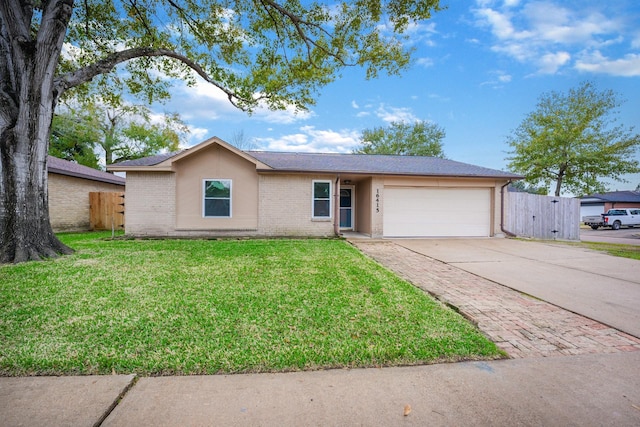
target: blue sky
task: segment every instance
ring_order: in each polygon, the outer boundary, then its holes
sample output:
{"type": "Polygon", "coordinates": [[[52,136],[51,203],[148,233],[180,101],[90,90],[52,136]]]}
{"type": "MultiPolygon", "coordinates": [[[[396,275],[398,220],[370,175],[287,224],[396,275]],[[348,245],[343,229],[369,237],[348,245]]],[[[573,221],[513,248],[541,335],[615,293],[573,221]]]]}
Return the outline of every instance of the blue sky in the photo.
{"type": "MultiPolygon", "coordinates": [[[[539,95],[552,90],[565,92],[585,80],[594,81],[600,90],[613,89],[626,101],[620,109],[619,122],[640,132],[640,2],[636,0],[617,0],[609,2],[585,0],[560,0],[544,1],[502,0],[448,1],[441,2],[449,8],[433,15],[432,19],[412,28],[410,42],[416,50],[412,67],[401,75],[366,81],[362,69],[346,69],[339,79],[322,90],[315,106],[305,113],[259,111],[250,116],[233,108],[222,94],[204,82],[191,89],[179,83],[174,89],[172,100],[162,108],[179,113],[192,129],[189,145],[195,144],[214,135],[231,142],[240,131],[256,150],[310,152],[349,152],[357,146],[363,129],[386,125],[392,121],[430,120],[443,127],[447,135],[443,142],[444,153],[450,159],[502,170],[506,169],[508,148],[505,139],[535,107],[539,95]]],[[[629,183],[611,183],[611,190],[634,189],[640,182],[640,174],[627,176],[629,183]]]]}

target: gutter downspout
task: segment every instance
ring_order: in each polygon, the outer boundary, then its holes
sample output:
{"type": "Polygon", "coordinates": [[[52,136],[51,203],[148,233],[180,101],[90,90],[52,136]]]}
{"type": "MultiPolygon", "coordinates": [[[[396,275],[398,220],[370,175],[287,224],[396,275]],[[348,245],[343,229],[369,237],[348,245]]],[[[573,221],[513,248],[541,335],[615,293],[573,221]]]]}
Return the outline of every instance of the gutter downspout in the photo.
{"type": "Polygon", "coordinates": [[[340,190],[340,176],[338,175],[336,179],[334,197],[334,232],[336,236],[340,236],[339,219],[339,204],[340,198],[339,200],[340,190]]]}
{"type": "Polygon", "coordinates": [[[501,219],[500,228],[503,233],[510,237],[518,237],[513,233],[509,231],[504,228],[504,204],[505,206],[504,193],[505,187],[507,187],[512,181],[513,180],[509,180],[508,182],[501,187],[501,219]]]}

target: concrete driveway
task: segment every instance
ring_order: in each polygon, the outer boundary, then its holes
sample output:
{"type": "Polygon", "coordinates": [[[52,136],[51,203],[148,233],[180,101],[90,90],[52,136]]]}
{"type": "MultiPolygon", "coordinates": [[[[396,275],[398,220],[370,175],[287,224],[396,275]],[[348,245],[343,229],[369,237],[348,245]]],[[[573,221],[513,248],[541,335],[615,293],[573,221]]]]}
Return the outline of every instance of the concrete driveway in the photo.
{"type": "Polygon", "coordinates": [[[398,239],[392,240],[398,245],[540,299],[608,325],[636,337],[640,337],[640,261],[616,257],[589,250],[559,244],[495,238],[487,239],[398,239]]]}
{"type": "Polygon", "coordinates": [[[607,228],[601,228],[597,230],[593,230],[589,228],[584,228],[580,229],[580,239],[584,241],[601,242],[634,245],[640,245],[640,229],[636,227],[634,228],[622,228],[618,230],[614,230],[607,228]]]}

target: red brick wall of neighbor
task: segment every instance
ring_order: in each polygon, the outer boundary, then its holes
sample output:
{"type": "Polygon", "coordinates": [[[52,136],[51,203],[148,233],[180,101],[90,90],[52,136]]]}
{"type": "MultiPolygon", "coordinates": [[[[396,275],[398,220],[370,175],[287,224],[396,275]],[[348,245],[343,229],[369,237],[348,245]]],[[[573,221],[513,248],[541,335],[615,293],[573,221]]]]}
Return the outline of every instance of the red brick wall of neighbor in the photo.
{"type": "Polygon", "coordinates": [[[125,185],[112,184],[52,173],[48,174],[49,207],[51,224],[55,232],[66,231],[84,231],[89,230],[90,222],[89,192],[111,192],[124,191],[125,185]]]}
{"type": "Polygon", "coordinates": [[[608,211],[609,209],[624,208],[640,208],[640,203],[626,202],[606,202],[604,205],[604,212],[608,211]]]}

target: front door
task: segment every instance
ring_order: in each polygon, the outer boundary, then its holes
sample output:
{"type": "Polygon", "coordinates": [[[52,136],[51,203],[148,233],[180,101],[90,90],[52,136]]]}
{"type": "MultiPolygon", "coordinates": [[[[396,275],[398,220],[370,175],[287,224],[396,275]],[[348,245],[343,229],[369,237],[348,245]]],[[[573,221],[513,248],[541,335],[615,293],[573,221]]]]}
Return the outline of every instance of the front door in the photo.
{"type": "Polygon", "coordinates": [[[352,230],[354,229],[353,218],[354,214],[353,203],[353,199],[354,187],[344,187],[344,186],[340,188],[340,229],[352,230]]]}

